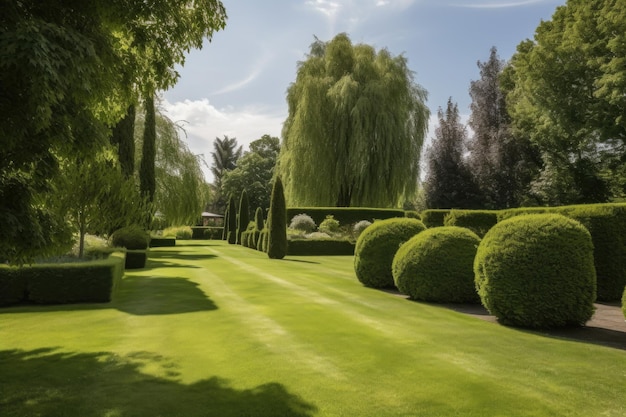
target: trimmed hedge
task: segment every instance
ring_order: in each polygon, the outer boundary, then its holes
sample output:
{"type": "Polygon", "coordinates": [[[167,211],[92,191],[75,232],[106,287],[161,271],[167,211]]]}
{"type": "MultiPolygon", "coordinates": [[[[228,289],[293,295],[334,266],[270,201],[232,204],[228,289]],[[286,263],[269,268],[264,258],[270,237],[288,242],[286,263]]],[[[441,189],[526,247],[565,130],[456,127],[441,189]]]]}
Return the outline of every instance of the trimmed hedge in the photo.
{"type": "Polygon", "coordinates": [[[247,230],[250,218],[249,209],[249,201],[247,193],[245,189],[241,193],[238,209],[237,224],[237,230],[236,243],[242,245],[242,234],[247,230]]]}
{"type": "Polygon", "coordinates": [[[452,209],[444,218],[444,226],[454,226],[463,227],[469,229],[475,233],[480,237],[483,237],[498,221],[498,215],[499,211],[493,210],[464,210],[452,209]]]}
{"type": "Polygon", "coordinates": [[[148,258],[148,254],[146,250],[127,250],[125,260],[125,269],[140,269],[145,268],[147,259],[148,258]]]}
{"type": "Polygon", "coordinates": [[[451,209],[427,209],[420,212],[421,220],[427,228],[437,227],[444,226],[444,220],[446,216],[450,213],[451,209]]]}
{"type": "Polygon", "coordinates": [[[401,209],[383,209],[373,208],[351,207],[291,207],[287,209],[287,218],[290,219],[299,214],[308,214],[318,226],[325,220],[327,216],[332,215],[340,224],[345,225],[353,224],[362,220],[367,220],[371,222],[375,220],[379,220],[397,217],[405,217],[405,212],[401,209]]]}
{"type": "Polygon", "coordinates": [[[152,247],[172,247],[176,246],[176,238],[164,237],[151,237],[149,246],[152,247]]]}
{"type": "Polygon", "coordinates": [[[355,243],[354,243],[344,239],[298,239],[294,240],[289,240],[288,242],[287,255],[304,256],[350,256],[354,254],[355,243]]]}
{"type": "Polygon", "coordinates": [[[0,285],[9,284],[10,292],[1,291],[0,304],[5,305],[28,301],[43,304],[56,304],[86,302],[110,302],[124,274],[124,254],[120,252],[114,252],[106,259],[88,262],[57,264],[41,264],[19,267],[0,266],[0,285]]]}
{"type": "Polygon", "coordinates": [[[191,226],[192,234],[192,239],[213,240],[221,240],[223,233],[223,227],[215,226],[191,226]]]}
{"type": "Polygon", "coordinates": [[[391,268],[393,259],[400,245],[425,229],[424,225],[420,220],[402,217],[376,221],[363,231],[356,242],[354,264],[357,277],[361,283],[368,287],[379,288],[389,288],[395,286],[391,268]]]}
{"type": "Polygon", "coordinates": [[[283,259],[287,253],[287,212],[283,185],[280,176],[277,176],[274,181],[270,201],[270,209],[268,217],[268,231],[267,254],[270,259],[283,259]]]}
{"type": "Polygon", "coordinates": [[[603,301],[617,301],[621,299],[626,283],[626,204],[621,203],[617,204],[598,204],[565,206],[549,208],[524,208],[499,211],[499,221],[516,216],[533,213],[557,213],[576,220],[583,224],[590,232],[594,248],[594,261],[597,277],[597,299],[603,301]]]}
{"type": "Polygon", "coordinates": [[[418,234],[402,245],[395,255],[392,266],[393,277],[397,288],[414,300],[447,303],[479,303],[480,299],[475,289],[473,263],[480,240],[477,234],[466,228],[454,226],[448,226],[429,229],[418,234]]]}
{"type": "Polygon", "coordinates": [[[148,233],[139,226],[129,226],[116,230],[111,236],[112,247],[123,247],[132,250],[143,250],[148,249],[150,237],[148,233]]]}
{"type": "Polygon", "coordinates": [[[474,264],[475,283],[483,305],[504,324],[534,328],[546,328],[573,325],[583,325],[593,316],[596,291],[596,277],[593,258],[593,245],[589,231],[579,222],[558,214],[534,214],[536,215],[519,216],[500,222],[486,234],[479,246],[474,264]]]}

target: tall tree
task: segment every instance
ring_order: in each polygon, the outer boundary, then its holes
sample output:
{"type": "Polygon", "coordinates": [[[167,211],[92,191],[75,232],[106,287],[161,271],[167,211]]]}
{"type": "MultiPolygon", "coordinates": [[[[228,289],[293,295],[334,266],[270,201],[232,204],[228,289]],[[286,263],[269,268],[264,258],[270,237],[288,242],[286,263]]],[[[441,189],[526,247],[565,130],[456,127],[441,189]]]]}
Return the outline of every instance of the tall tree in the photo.
{"type": "Polygon", "coordinates": [[[439,123],[435,131],[435,137],[427,155],[428,162],[427,167],[427,175],[424,187],[426,204],[428,208],[478,208],[478,190],[474,182],[464,155],[467,139],[467,132],[465,127],[461,122],[457,104],[449,98],[445,112],[439,107],[438,114],[439,123]]]}
{"type": "Polygon", "coordinates": [[[214,142],[214,149],[211,153],[212,162],[211,171],[214,177],[214,192],[213,211],[222,212],[225,207],[227,193],[224,193],[222,181],[227,172],[231,171],[236,168],[237,162],[241,156],[243,151],[242,146],[238,146],[236,138],[229,138],[226,134],[223,139],[216,138],[214,142]]]}
{"type": "Polygon", "coordinates": [[[357,205],[379,207],[397,206],[415,192],[418,178],[420,154],[427,127],[429,112],[425,104],[427,92],[417,84],[404,56],[393,56],[385,48],[377,52],[372,46],[361,44],[353,45],[347,34],[340,34],[327,43],[315,39],[306,60],[298,65],[296,81],[288,87],[287,98],[289,112],[283,128],[283,140],[278,169],[285,182],[285,193],[289,205],[348,206],[357,205]]]}
{"type": "Polygon", "coordinates": [[[154,196],[156,188],[155,169],[156,147],[156,123],[154,95],[150,94],[145,99],[144,105],[145,113],[144,127],[142,145],[142,154],[139,172],[140,188],[141,192],[150,202],[154,202],[154,196]]]}
{"type": "Polygon", "coordinates": [[[237,228],[237,208],[234,196],[230,195],[228,202],[227,211],[228,212],[227,216],[228,222],[227,228],[228,228],[227,236],[227,240],[229,244],[236,244],[237,228]]]}
{"type": "Polygon", "coordinates": [[[105,144],[108,136],[107,127],[116,123],[136,97],[138,85],[150,84],[153,91],[173,86],[179,76],[174,66],[183,63],[185,54],[192,48],[200,48],[204,40],[225,26],[226,14],[222,2],[215,0],[177,0],[162,2],[96,0],[87,2],[20,0],[0,0],[0,56],[0,84],[2,88],[0,107],[0,194],[11,198],[0,198],[0,217],[10,220],[0,222],[0,234],[5,242],[0,246],[0,258],[24,262],[42,249],[55,247],[55,222],[41,211],[39,204],[42,193],[50,192],[50,180],[58,169],[60,158],[76,156],[79,152],[92,153],[105,144]]]}
{"type": "Polygon", "coordinates": [[[282,181],[279,175],[274,181],[271,197],[271,201],[267,224],[268,230],[268,247],[267,251],[269,259],[281,259],[285,257],[287,253],[287,218],[286,203],[282,181]]]}
{"type": "Polygon", "coordinates": [[[248,226],[250,218],[249,207],[249,201],[247,193],[245,188],[241,193],[239,204],[237,220],[237,244],[242,244],[242,233],[245,232],[248,226]]]}
{"type": "Polygon", "coordinates": [[[251,207],[261,207],[265,209],[269,208],[270,200],[272,179],[274,174],[274,170],[280,149],[280,142],[278,138],[264,135],[260,138],[250,143],[249,149],[237,162],[237,166],[232,170],[225,173],[222,179],[222,192],[226,195],[232,194],[239,195],[245,189],[248,195],[251,207]]]}
{"type": "Polygon", "coordinates": [[[134,104],[131,104],[127,109],[125,114],[122,119],[119,120],[112,130],[111,139],[111,143],[117,147],[118,154],[118,158],[122,172],[127,179],[134,175],[135,143],[134,135],[135,125],[136,109],[134,104]]]}
{"type": "Polygon", "coordinates": [[[534,146],[523,135],[514,136],[510,124],[510,119],[507,110],[504,90],[500,87],[500,77],[506,64],[499,58],[496,48],[492,47],[488,61],[477,63],[480,73],[480,79],[471,82],[469,91],[471,98],[469,125],[473,132],[473,137],[469,145],[470,152],[469,163],[473,177],[480,190],[482,208],[499,209],[519,206],[524,201],[535,173],[539,155],[534,146]]]}
{"type": "MultiPolygon", "coordinates": [[[[536,29],[534,39],[521,42],[505,73],[511,87],[507,99],[514,126],[518,131],[525,132],[541,151],[544,164],[542,179],[536,186],[562,184],[574,190],[557,190],[557,195],[568,196],[566,200],[557,203],[603,202],[610,197],[610,181],[621,181],[622,168],[626,162],[626,118],[624,118],[626,77],[626,69],[623,58],[626,53],[626,2],[622,0],[599,0],[579,1],[569,0],[564,6],[558,7],[551,20],[542,22],[536,29]],[[560,177],[546,180],[548,175],[560,177]]],[[[545,195],[553,195],[555,190],[543,190],[545,195]]]]}

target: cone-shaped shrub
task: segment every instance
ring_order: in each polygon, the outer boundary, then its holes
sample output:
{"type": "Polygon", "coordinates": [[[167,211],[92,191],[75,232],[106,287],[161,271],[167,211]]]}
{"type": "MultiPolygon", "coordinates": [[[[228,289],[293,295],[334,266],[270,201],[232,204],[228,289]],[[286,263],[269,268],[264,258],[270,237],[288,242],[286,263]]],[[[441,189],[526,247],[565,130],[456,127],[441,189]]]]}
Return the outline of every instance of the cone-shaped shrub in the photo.
{"type": "Polygon", "coordinates": [[[402,245],[395,255],[392,266],[393,277],[397,288],[404,294],[415,300],[448,303],[480,303],[474,284],[473,264],[480,238],[472,231],[465,228],[449,226],[429,229],[418,234],[402,245]]]}
{"type": "Polygon", "coordinates": [[[238,214],[237,221],[237,229],[236,244],[242,244],[242,240],[241,237],[243,232],[245,232],[249,223],[249,201],[246,190],[243,190],[240,198],[238,214]]]}
{"type": "Polygon", "coordinates": [[[269,232],[267,248],[268,257],[272,259],[282,259],[287,253],[287,215],[286,204],[281,177],[277,176],[273,186],[270,203],[270,209],[268,219],[268,232],[269,232]]]}
{"type": "Polygon", "coordinates": [[[230,214],[227,205],[226,210],[224,216],[223,222],[222,240],[227,240],[228,238],[228,232],[229,216],[230,214]]]}
{"type": "Polygon", "coordinates": [[[263,210],[261,207],[257,207],[256,211],[255,212],[255,225],[256,230],[260,232],[264,227],[264,219],[263,210]]]}
{"type": "Polygon", "coordinates": [[[237,235],[237,218],[236,203],[234,198],[235,197],[231,195],[229,199],[228,208],[228,230],[227,239],[229,244],[235,244],[237,235]]]}
{"type": "Polygon", "coordinates": [[[496,224],[485,236],[479,246],[474,264],[476,286],[483,305],[504,324],[534,328],[545,328],[584,324],[592,317],[594,310],[593,302],[596,296],[596,278],[591,237],[587,229],[579,222],[557,214],[531,214],[512,218],[496,224]]]}
{"type": "Polygon", "coordinates": [[[365,286],[375,288],[386,288],[395,287],[392,273],[392,261],[397,251],[402,244],[425,229],[424,224],[419,220],[412,218],[391,218],[377,221],[363,231],[356,242],[354,264],[357,277],[365,286]]]}

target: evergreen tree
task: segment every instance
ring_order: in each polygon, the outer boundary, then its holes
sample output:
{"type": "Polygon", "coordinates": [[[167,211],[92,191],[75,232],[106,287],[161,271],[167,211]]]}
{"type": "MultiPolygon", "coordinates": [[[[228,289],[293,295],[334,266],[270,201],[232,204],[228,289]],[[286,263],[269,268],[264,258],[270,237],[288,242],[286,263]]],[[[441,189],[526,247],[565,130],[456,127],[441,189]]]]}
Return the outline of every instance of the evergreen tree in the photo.
{"type": "Polygon", "coordinates": [[[237,138],[229,138],[226,134],[223,139],[216,138],[214,142],[214,149],[211,153],[212,162],[211,171],[214,177],[213,187],[214,191],[212,206],[212,210],[216,212],[220,212],[224,210],[226,203],[226,196],[230,195],[223,190],[223,179],[226,173],[236,168],[237,162],[242,157],[242,146],[237,146],[237,138]]]}
{"type": "Polygon", "coordinates": [[[124,116],[113,128],[111,138],[111,143],[117,146],[118,154],[118,158],[123,175],[127,178],[133,178],[135,166],[135,141],[134,137],[135,119],[136,114],[135,105],[131,104],[128,108],[124,116]]]}
{"type": "Polygon", "coordinates": [[[242,244],[242,233],[246,231],[249,221],[249,202],[246,190],[242,190],[239,206],[237,221],[237,244],[242,244]]]}
{"type": "Polygon", "coordinates": [[[156,188],[155,173],[156,141],[156,121],[155,112],[154,95],[150,94],[145,99],[145,123],[142,148],[142,155],[139,172],[140,188],[142,195],[146,197],[150,202],[154,201],[154,196],[156,188]]]}
{"type": "Polygon", "coordinates": [[[229,244],[235,244],[237,240],[237,212],[235,198],[231,195],[229,199],[228,208],[228,230],[227,239],[229,244]]]}
{"type": "Polygon", "coordinates": [[[428,153],[428,172],[424,187],[426,204],[428,208],[478,208],[478,191],[464,157],[467,135],[465,127],[461,123],[457,105],[449,98],[445,112],[439,107],[438,114],[439,124],[435,131],[435,137],[428,153]]]}
{"type": "Polygon", "coordinates": [[[268,228],[269,232],[267,253],[270,259],[281,259],[285,257],[287,253],[287,218],[286,205],[282,181],[278,175],[274,182],[272,191],[268,221],[268,228]]]}

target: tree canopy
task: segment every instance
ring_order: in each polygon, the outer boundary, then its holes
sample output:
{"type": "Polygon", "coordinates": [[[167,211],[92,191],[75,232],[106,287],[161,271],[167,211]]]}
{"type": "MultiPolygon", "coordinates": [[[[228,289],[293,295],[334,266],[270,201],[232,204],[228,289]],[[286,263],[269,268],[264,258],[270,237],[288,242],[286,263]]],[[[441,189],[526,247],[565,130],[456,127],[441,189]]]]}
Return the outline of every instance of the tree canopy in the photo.
{"type": "Polygon", "coordinates": [[[296,80],[287,90],[288,115],[283,128],[283,140],[278,170],[284,181],[287,204],[293,206],[364,206],[381,207],[396,206],[415,192],[418,181],[420,154],[427,127],[429,111],[425,104],[427,92],[417,84],[404,56],[394,56],[386,49],[377,51],[371,46],[363,44],[353,45],[347,34],[339,34],[329,42],[322,42],[316,38],[305,61],[299,63],[296,80]]]}
{"type": "MultiPolygon", "coordinates": [[[[238,160],[241,158],[243,150],[242,146],[238,146],[236,138],[229,138],[226,134],[223,139],[216,138],[214,142],[214,149],[211,153],[212,162],[211,171],[214,177],[213,187],[215,192],[213,197],[212,210],[218,212],[224,212],[226,203],[229,193],[224,191],[222,182],[225,175],[236,168],[238,160]]],[[[235,196],[242,192],[239,189],[235,196]]]]}

